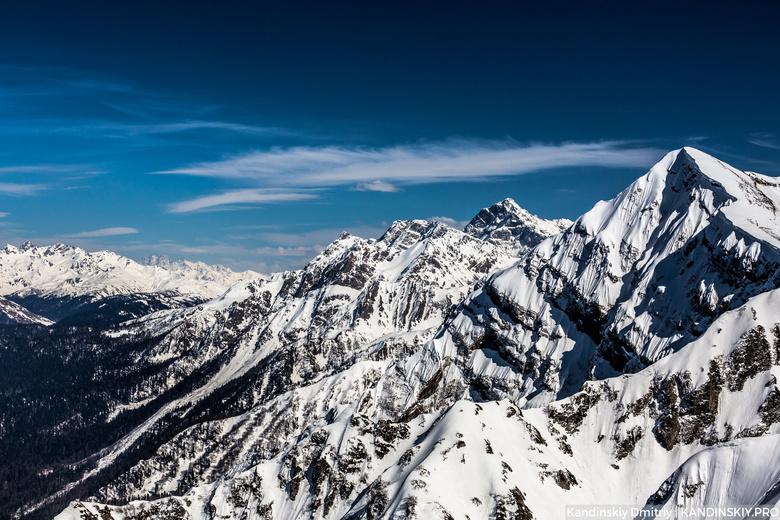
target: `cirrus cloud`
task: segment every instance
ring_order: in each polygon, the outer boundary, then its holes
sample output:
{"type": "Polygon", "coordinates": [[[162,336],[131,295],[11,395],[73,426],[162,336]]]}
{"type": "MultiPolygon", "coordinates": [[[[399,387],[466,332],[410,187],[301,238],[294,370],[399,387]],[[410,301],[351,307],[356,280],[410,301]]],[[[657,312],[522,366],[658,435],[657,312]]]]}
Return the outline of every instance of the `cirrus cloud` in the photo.
{"type": "Polygon", "coordinates": [[[21,184],[4,182],[0,182],[0,193],[11,195],[24,195],[22,196],[34,195],[41,191],[46,190],[47,186],[39,184],[21,184]]]}
{"type": "Polygon", "coordinates": [[[160,174],[206,177],[250,184],[255,188],[221,193],[175,204],[171,208],[172,212],[186,212],[225,204],[266,202],[268,189],[283,188],[289,192],[285,198],[275,195],[277,201],[303,200],[312,197],[299,192],[304,189],[345,187],[350,186],[352,191],[399,191],[398,185],[472,181],[491,178],[520,175],[549,169],[572,167],[646,167],[663,155],[663,151],[622,141],[590,143],[539,144],[523,145],[513,141],[493,141],[454,139],[441,142],[378,148],[344,147],[339,146],[274,148],[267,151],[256,151],[214,162],[202,162],[176,169],[154,172],[160,174]]]}
{"type": "Polygon", "coordinates": [[[384,181],[380,180],[376,180],[368,183],[361,183],[352,188],[353,191],[368,191],[387,192],[392,193],[400,191],[399,188],[394,185],[384,181]]]}
{"type": "Polygon", "coordinates": [[[110,228],[106,228],[89,231],[85,231],[73,234],[63,235],[66,238],[82,238],[101,237],[134,234],[139,233],[138,229],[130,227],[112,227],[110,228]]]}
{"type": "Polygon", "coordinates": [[[259,151],[215,162],[201,162],[183,168],[154,172],[158,174],[170,174],[254,181],[269,185],[279,185],[307,187],[328,187],[361,183],[365,186],[374,183],[424,183],[460,181],[490,177],[515,175],[554,168],[584,166],[623,167],[645,167],[663,152],[654,148],[628,146],[626,142],[570,143],[558,145],[533,144],[525,146],[509,141],[450,140],[443,142],[380,148],[308,147],[275,148],[268,151],[259,151]]]}
{"type": "Polygon", "coordinates": [[[203,210],[220,206],[242,204],[273,203],[274,202],[308,200],[317,198],[317,195],[308,193],[282,192],[275,190],[251,189],[242,189],[238,190],[233,190],[176,203],[169,205],[168,213],[183,213],[203,210]]]}

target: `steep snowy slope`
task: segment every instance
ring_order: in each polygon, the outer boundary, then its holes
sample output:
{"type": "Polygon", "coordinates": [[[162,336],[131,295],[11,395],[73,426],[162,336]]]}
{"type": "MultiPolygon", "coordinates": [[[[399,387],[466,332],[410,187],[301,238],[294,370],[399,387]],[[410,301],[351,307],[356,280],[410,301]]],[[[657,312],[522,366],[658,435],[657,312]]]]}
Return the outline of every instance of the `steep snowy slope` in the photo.
{"type": "Polygon", "coordinates": [[[259,277],[259,274],[250,271],[235,273],[224,267],[188,262],[171,262],[167,259],[153,258],[144,265],[107,251],[88,253],[82,249],[61,244],[39,248],[28,242],[17,248],[8,244],[0,252],[0,294],[30,310],[57,321],[69,315],[90,313],[94,302],[106,298],[115,298],[105,303],[104,315],[141,316],[144,310],[149,311],[191,305],[214,298],[239,281],[259,277]]]}
{"type": "Polygon", "coordinates": [[[57,519],[106,518],[442,518],[565,518],[567,505],[624,504],[670,511],[698,505],[776,504],[780,480],[776,467],[780,417],[780,269],[780,230],[775,213],[780,193],[776,179],[736,170],[692,148],[674,151],[610,202],[601,202],[562,233],[543,240],[518,259],[497,246],[433,223],[398,222],[376,243],[344,235],[303,270],[240,285],[200,309],[158,313],[135,323],[139,330],[166,331],[144,354],[143,363],[172,360],[163,373],[167,386],[148,388],[121,405],[129,410],[196,377],[196,382],[100,456],[95,466],[113,474],[88,500],[73,502],[57,519]],[[144,456],[123,457],[152,434],[163,441],[139,451],[144,456]]]}
{"type": "Polygon", "coordinates": [[[549,236],[561,233],[573,223],[567,219],[545,220],[531,214],[519,206],[512,198],[508,198],[480,211],[464,228],[465,232],[482,240],[506,247],[516,256],[520,256],[549,236]]]}
{"type": "Polygon", "coordinates": [[[36,314],[29,311],[23,307],[7,299],[0,297],[0,324],[36,324],[48,326],[54,322],[36,314]]]}

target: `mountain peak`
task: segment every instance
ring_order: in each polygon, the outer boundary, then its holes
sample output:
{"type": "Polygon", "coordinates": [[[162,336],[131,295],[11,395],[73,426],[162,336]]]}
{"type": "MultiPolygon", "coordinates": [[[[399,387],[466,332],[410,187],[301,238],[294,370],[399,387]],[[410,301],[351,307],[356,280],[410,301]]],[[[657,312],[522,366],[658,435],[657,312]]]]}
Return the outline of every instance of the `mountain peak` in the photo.
{"type": "Polygon", "coordinates": [[[506,248],[515,255],[519,256],[549,236],[559,233],[571,225],[571,221],[564,219],[548,220],[537,217],[518,205],[512,198],[507,198],[487,208],[483,208],[464,228],[464,232],[480,239],[506,248]]]}
{"type": "Polygon", "coordinates": [[[508,211],[513,211],[517,212],[518,211],[527,213],[527,211],[520,207],[516,201],[512,197],[508,197],[503,200],[499,202],[492,205],[491,207],[498,207],[506,209],[508,211]]]}
{"type": "Polygon", "coordinates": [[[379,242],[383,243],[390,247],[393,246],[405,249],[426,237],[431,236],[437,233],[446,233],[445,229],[447,226],[438,222],[432,222],[424,220],[398,220],[393,223],[384,234],[380,237],[379,242]]]}
{"type": "Polygon", "coordinates": [[[718,212],[727,221],[758,239],[771,244],[780,250],[780,235],[772,229],[776,228],[778,210],[780,210],[780,178],[740,170],[698,149],[686,146],[669,154],[650,171],[648,179],[654,174],[667,193],[662,197],[669,198],[668,190],[682,194],[677,203],[691,207],[695,213],[695,206],[706,208],[708,213],[718,212]]]}

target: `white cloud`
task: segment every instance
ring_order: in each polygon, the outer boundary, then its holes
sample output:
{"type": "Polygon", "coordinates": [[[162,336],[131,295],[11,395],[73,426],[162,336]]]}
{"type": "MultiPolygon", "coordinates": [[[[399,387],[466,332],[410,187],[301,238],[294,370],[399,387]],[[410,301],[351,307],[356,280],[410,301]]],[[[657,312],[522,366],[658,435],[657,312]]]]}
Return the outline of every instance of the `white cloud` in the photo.
{"type": "Polygon", "coordinates": [[[780,150],[780,142],[774,135],[766,133],[760,134],[755,134],[746,139],[747,141],[752,144],[759,147],[768,148],[776,150],[780,150]]]}
{"type": "Polygon", "coordinates": [[[401,191],[395,185],[385,182],[381,180],[376,180],[369,183],[361,183],[352,188],[353,191],[367,191],[390,192],[396,192],[401,191]]]}
{"type": "Polygon", "coordinates": [[[68,165],[46,164],[40,164],[36,165],[30,165],[10,166],[0,167],[0,174],[14,174],[18,173],[31,174],[40,174],[73,173],[83,171],[81,170],[85,167],[81,165],[68,165]]]}
{"type": "Polygon", "coordinates": [[[129,227],[113,227],[111,228],[106,228],[90,231],[86,231],[74,234],[66,235],[62,235],[66,238],[79,238],[100,237],[121,235],[134,234],[139,233],[138,229],[129,227]]]}
{"type": "MultiPolygon", "coordinates": [[[[201,130],[217,130],[251,134],[284,134],[285,130],[273,127],[263,127],[225,122],[220,121],[188,120],[189,121],[163,122],[148,124],[124,123],[93,123],[76,127],[77,130],[106,130],[129,136],[135,136],[149,134],[169,134],[201,130]]],[[[73,131],[74,127],[63,127],[62,131],[73,131]]]]}
{"type": "Polygon", "coordinates": [[[553,168],[584,166],[617,167],[648,167],[664,153],[654,148],[631,148],[626,142],[572,143],[557,145],[536,144],[525,146],[509,141],[450,140],[444,142],[380,148],[308,147],[278,148],[262,152],[255,152],[221,161],[199,163],[183,168],[155,173],[199,176],[250,181],[264,187],[284,185],[290,187],[328,187],[358,184],[365,187],[372,186],[380,187],[386,184],[410,184],[475,180],[482,178],[516,175],[553,168]]]}
{"type": "Polygon", "coordinates": [[[517,175],[555,168],[585,166],[610,167],[648,167],[664,154],[662,150],[644,147],[631,147],[630,143],[617,141],[594,143],[569,143],[558,145],[521,145],[513,141],[460,140],[380,148],[310,147],[274,148],[269,151],[255,152],[215,162],[201,162],[182,168],[153,173],[208,177],[229,180],[240,180],[254,186],[246,189],[228,191],[172,204],[168,212],[182,213],[228,205],[307,200],[317,196],[300,191],[304,189],[352,186],[351,190],[392,192],[400,189],[396,185],[464,181],[517,175]]]}
{"type": "Polygon", "coordinates": [[[280,192],[276,190],[250,189],[243,189],[229,191],[218,194],[210,195],[186,201],[175,203],[169,206],[169,213],[182,213],[196,211],[226,205],[268,203],[287,201],[297,201],[314,199],[318,196],[308,193],[286,192],[280,192]]]}
{"type": "Polygon", "coordinates": [[[10,215],[10,213],[6,212],[0,212],[0,218],[2,218],[6,217],[10,215]]]}
{"type": "Polygon", "coordinates": [[[40,191],[47,189],[47,186],[38,184],[21,184],[0,182],[0,193],[12,195],[33,195],[40,191]]]}

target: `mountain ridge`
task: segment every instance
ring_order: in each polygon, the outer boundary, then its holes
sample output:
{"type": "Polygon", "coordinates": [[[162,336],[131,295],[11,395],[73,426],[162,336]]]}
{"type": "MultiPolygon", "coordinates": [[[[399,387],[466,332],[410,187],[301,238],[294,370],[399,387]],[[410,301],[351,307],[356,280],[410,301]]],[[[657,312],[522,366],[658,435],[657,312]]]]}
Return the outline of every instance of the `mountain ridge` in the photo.
{"type": "MultiPolygon", "coordinates": [[[[350,367],[361,356],[381,360],[394,359],[431,336],[453,307],[495,265],[510,265],[515,259],[503,248],[480,240],[439,222],[416,221],[396,221],[382,238],[367,240],[344,233],[300,271],[289,271],[235,285],[216,300],[188,309],[164,310],[127,323],[119,333],[110,332],[110,337],[150,336],[159,338],[133,370],[162,370],[158,378],[166,383],[116,406],[129,414],[172,392],[207,367],[211,367],[192,394],[166,405],[149,420],[164,425],[171,414],[196,416],[201,413],[196,402],[209,395],[225,391],[238,392],[236,403],[273,398],[298,385],[314,383],[332,372],[350,367]],[[272,375],[255,382],[259,370],[274,371],[272,375]]],[[[108,467],[144,438],[142,434],[118,444],[97,467],[108,467]]],[[[138,432],[152,428],[150,423],[138,432]]]]}
{"type": "Polygon", "coordinates": [[[0,294],[25,296],[33,294],[57,297],[62,296],[74,297],[88,295],[96,298],[121,294],[159,292],[170,291],[202,297],[216,297],[233,283],[247,277],[262,276],[251,271],[236,273],[224,267],[184,261],[176,262],[164,261],[160,258],[145,264],[136,262],[128,258],[108,251],[88,252],[81,248],[60,243],[50,246],[39,247],[27,241],[18,248],[8,244],[0,251],[0,294]],[[193,284],[193,280],[206,282],[193,284]]]}
{"type": "Polygon", "coordinates": [[[52,321],[66,320],[70,323],[110,323],[122,321],[161,309],[196,305],[218,296],[239,280],[262,276],[251,271],[236,273],[222,266],[209,266],[200,262],[173,261],[156,257],[143,264],[109,251],[88,252],[80,248],[63,244],[39,247],[28,241],[18,248],[8,244],[0,252],[0,294],[17,304],[52,321]]]}

